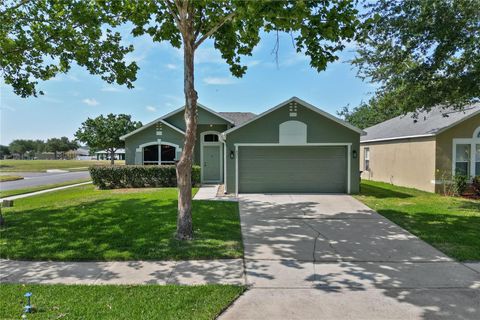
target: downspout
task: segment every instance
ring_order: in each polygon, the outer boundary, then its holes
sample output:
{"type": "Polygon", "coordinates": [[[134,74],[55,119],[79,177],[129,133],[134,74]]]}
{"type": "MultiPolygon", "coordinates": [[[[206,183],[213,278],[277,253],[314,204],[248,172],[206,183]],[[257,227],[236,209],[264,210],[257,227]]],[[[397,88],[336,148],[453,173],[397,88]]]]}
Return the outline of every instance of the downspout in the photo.
{"type": "Polygon", "coordinates": [[[222,133],[223,153],[224,157],[223,170],[224,190],[224,194],[227,194],[227,151],[225,138],[222,133]]]}
{"type": "Polygon", "coordinates": [[[224,194],[226,194],[228,193],[227,188],[227,152],[226,137],[225,133],[221,133],[222,143],[223,143],[224,155],[224,194]]]}

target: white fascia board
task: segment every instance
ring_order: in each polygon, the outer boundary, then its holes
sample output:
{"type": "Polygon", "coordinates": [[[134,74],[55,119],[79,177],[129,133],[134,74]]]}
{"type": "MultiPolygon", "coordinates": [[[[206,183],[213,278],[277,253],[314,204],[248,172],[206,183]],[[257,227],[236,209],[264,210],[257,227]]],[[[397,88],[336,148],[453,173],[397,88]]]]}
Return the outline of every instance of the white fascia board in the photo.
{"type": "MultiPolygon", "coordinates": [[[[199,103],[197,103],[197,107],[199,107],[207,111],[224,120],[231,124],[234,124],[233,121],[223,116],[217,112],[199,103]]],[[[184,110],[185,106],[183,106],[161,117],[161,119],[165,119],[184,110]]]]}
{"type": "Polygon", "coordinates": [[[186,133],[185,132],[176,127],[165,121],[161,118],[157,118],[157,119],[133,131],[127,134],[120,137],[120,140],[124,140],[128,137],[133,135],[148,128],[153,125],[159,122],[160,122],[163,124],[184,135],[186,133]]]}
{"type": "Polygon", "coordinates": [[[435,134],[423,134],[419,135],[403,136],[387,138],[382,138],[366,140],[361,140],[360,143],[378,142],[387,141],[397,140],[410,139],[420,138],[429,137],[433,137],[437,135],[435,134]]]}
{"type": "Polygon", "coordinates": [[[223,135],[227,135],[230,133],[247,125],[284,106],[291,102],[296,102],[305,107],[339,124],[348,128],[349,129],[359,133],[363,135],[367,134],[364,131],[350,124],[345,121],[338,118],[314,106],[296,97],[293,97],[262,113],[250,120],[238,126],[232,128],[224,132],[223,135]]]}

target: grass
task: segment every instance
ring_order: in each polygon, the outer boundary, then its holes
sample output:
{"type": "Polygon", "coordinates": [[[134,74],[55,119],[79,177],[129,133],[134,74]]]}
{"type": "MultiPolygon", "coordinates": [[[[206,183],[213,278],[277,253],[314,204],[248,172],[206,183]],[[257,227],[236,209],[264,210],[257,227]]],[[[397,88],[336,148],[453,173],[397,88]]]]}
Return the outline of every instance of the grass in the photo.
{"type": "Polygon", "coordinates": [[[6,226],[0,229],[0,257],[12,259],[69,261],[90,260],[143,260],[240,258],[243,254],[238,208],[238,204],[233,202],[209,201],[193,201],[193,222],[195,239],[191,241],[179,241],[174,238],[176,228],[177,206],[177,190],[173,188],[153,189],[98,190],[91,185],[86,185],[17,200],[14,207],[3,209],[6,226]]]}
{"type": "Polygon", "coordinates": [[[32,187],[17,189],[12,190],[0,191],[0,198],[17,195],[29,193],[58,187],[75,184],[89,181],[92,179],[78,179],[76,180],[72,180],[54,184],[50,184],[32,187]]]}
{"type": "MultiPolygon", "coordinates": [[[[0,160],[0,172],[41,172],[45,171],[49,169],[60,169],[70,171],[86,171],[89,166],[104,165],[110,164],[110,160],[0,160]]],[[[125,162],[121,160],[116,160],[114,164],[124,164],[125,162]]]]}
{"type": "Polygon", "coordinates": [[[98,285],[94,286],[78,285],[38,285],[0,284],[0,299],[2,307],[0,309],[0,319],[20,319],[25,301],[24,295],[27,291],[32,292],[32,304],[36,310],[34,313],[28,314],[27,319],[129,319],[213,319],[219,314],[243,292],[244,288],[239,286],[216,285],[194,286],[178,286],[138,285],[134,286],[118,285],[98,285]]]}
{"type": "Polygon", "coordinates": [[[469,200],[461,198],[449,197],[408,188],[394,186],[386,183],[367,181],[362,181],[361,194],[355,197],[390,220],[414,234],[451,257],[461,261],[480,260],[480,201],[469,200]]]}
{"type": "Polygon", "coordinates": [[[0,182],[14,181],[18,180],[22,180],[23,178],[22,176],[10,175],[0,175],[0,182]]]}

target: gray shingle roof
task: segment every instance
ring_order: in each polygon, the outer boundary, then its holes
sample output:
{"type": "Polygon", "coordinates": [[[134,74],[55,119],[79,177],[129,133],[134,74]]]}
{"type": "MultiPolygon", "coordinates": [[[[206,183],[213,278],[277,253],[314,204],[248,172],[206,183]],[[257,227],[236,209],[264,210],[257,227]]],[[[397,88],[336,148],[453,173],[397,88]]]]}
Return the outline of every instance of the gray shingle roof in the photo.
{"type": "Polygon", "coordinates": [[[409,113],[386,121],[368,128],[364,130],[367,134],[361,137],[361,141],[380,140],[386,140],[416,136],[423,136],[434,135],[476,114],[480,114],[480,102],[466,107],[461,111],[453,110],[453,108],[448,108],[434,107],[428,112],[419,112],[417,119],[413,118],[413,113],[409,113]]]}
{"type": "Polygon", "coordinates": [[[218,112],[218,114],[222,115],[222,116],[231,120],[234,124],[236,126],[240,125],[250,120],[256,116],[256,114],[249,112],[218,112]]]}

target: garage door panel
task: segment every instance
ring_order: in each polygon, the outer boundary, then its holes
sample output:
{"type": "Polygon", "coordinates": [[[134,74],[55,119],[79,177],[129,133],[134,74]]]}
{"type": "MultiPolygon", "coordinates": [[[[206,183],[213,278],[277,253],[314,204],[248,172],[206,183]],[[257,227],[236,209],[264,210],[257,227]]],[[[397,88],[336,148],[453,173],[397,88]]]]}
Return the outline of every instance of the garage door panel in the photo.
{"type": "Polygon", "coordinates": [[[332,192],[341,193],[346,191],[346,147],[240,147],[239,152],[239,192],[246,193],[264,192],[279,193],[323,193],[332,192]]]}

